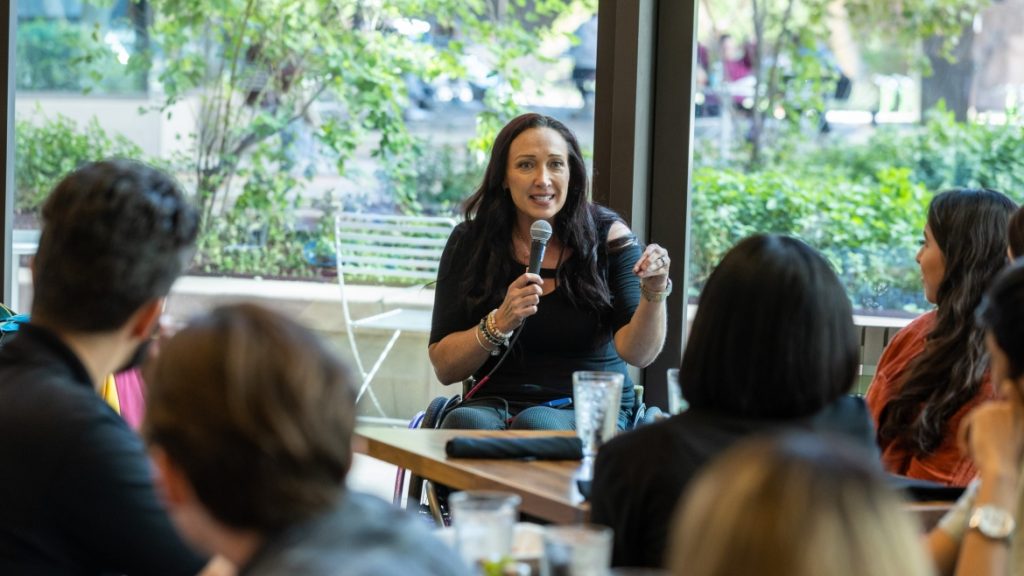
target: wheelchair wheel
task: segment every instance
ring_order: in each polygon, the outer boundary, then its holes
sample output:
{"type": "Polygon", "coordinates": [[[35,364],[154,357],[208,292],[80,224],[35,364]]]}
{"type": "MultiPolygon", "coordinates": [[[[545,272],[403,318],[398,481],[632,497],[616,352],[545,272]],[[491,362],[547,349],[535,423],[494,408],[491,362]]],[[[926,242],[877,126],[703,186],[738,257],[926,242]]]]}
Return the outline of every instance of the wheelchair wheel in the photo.
{"type": "MultiPolygon", "coordinates": [[[[443,413],[453,400],[457,402],[458,396],[450,398],[440,396],[433,399],[425,410],[418,427],[422,429],[435,429],[439,427],[443,413]]],[[[406,503],[406,509],[419,512],[424,510],[422,503],[423,496],[424,478],[416,474],[410,474],[406,503]]]]}
{"type": "Polygon", "coordinates": [[[419,428],[430,429],[435,429],[439,427],[442,413],[449,399],[440,395],[432,400],[424,412],[424,416],[420,424],[419,428]]]}

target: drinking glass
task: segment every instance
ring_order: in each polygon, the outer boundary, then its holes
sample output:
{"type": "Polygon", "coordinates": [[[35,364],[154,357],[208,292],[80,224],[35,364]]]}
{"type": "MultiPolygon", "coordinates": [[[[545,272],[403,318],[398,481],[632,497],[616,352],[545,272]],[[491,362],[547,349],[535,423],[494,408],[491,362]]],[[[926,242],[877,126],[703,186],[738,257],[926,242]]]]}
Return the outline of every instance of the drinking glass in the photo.
{"type": "Polygon", "coordinates": [[[688,402],[683,398],[679,378],[679,368],[669,368],[667,372],[668,409],[670,414],[674,415],[684,411],[688,408],[688,402]]]}
{"type": "Polygon", "coordinates": [[[499,564],[510,559],[514,529],[518,515],[517,511],[521,498],[516,494],[497,491],[462,491],[451,495],[449,499],[457,549],[465,562],[479,572],[489,565],[499,564]]]}
{"type": "Polygon", "coordinates": [[[567,526],[547,526],[544,535],[544,548],[545,554],[541,576],[603,576],[608,573],[611,561],[613,531],[608,527],[592,524],[582,524],[567,526]]]}
{"type": "Polygon", "coordinates": [[[624,376],[620,373],[591,371],[578,371],[573,373],[573,387],[576,431],[581,440],[585,462],[591,462],[600,446],[613,437],[616,431],[624,376]]]}

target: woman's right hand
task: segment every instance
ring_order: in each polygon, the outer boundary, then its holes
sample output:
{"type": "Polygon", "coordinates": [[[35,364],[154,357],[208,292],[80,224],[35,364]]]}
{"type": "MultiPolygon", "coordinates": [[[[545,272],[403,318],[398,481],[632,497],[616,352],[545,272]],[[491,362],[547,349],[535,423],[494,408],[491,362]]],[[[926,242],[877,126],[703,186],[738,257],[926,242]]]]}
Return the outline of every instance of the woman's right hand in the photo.
{"type": "Polygon", "coordinates": [[[1016,474],[1020,467],[1021,459],[1024,454],[1024,422],[1011,402],[1003,400],[984,403],[970,412],[961,425],[960,433],[962,445],[973,460],[983,478],[994,475],[1016,474]]]}
{"type": "Polygon", "coordinates": [[[512,282],[506,292],[505,298],[497,310],[495,321],[498,329],[502,332],[510,332],[516,329],[529,317],[537,313],[540,297],[543,293],[543,280],[538,274],[524,273],[512,282]]]}

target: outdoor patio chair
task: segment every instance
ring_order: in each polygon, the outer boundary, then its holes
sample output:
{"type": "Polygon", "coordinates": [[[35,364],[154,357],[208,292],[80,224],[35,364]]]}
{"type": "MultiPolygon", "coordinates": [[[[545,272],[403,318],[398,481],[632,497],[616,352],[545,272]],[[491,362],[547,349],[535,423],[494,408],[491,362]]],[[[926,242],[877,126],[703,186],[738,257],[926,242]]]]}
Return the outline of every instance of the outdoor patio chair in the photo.
{"type": "Polygon", "coordinates": [[[389,306],[382,293],[372,303],[380,310],[368,316],[354,318],[350,304],[350,289],[353,284],[400,285],[421,289],[427,284],[435,281],[442,252],[456,221],[446,217],[364,214],[342,212],[335,218],[335,239],[337,276],[341,292],[342,309],[353,357],[361,379],[356,403],[366,394],[382,417],[388,418],[371,387],[371,383],[403,332],[429,333],[431,322],[431,310],[389,306]],[[358,333],[391,334],[382,351],[370,362],[364,363],[358,344],[358,333]]]}

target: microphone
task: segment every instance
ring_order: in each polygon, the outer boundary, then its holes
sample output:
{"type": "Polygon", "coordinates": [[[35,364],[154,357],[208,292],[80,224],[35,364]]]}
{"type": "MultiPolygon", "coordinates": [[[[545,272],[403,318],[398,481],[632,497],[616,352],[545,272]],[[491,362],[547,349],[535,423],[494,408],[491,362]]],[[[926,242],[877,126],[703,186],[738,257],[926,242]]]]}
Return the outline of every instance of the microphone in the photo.
{"type": "Polygon", "coordinates": [[[530,233],[532,240],[531,245],[529,266],[527,272],[539,275],[547,243],[552,234],[552,230],[551,226],[547,221],[541,220],[537,220],[530,226],[530,233]]]}

